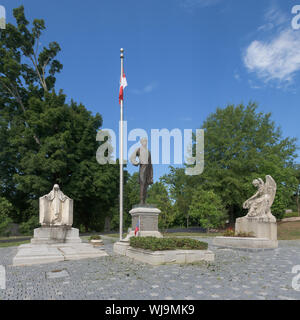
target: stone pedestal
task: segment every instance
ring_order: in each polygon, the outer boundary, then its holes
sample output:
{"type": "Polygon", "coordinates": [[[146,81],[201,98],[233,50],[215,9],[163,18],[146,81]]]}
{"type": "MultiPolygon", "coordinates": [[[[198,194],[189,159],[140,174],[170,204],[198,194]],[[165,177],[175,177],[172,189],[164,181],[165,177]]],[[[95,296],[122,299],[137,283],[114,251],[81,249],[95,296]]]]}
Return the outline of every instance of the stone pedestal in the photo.
{"type": "Polygon", "coordinates": [[[257,217],[249,217],[237,218],[235,226],[235,235],[242,233],[252,234],[253,238],[249,237],[216,237],[213,241],[213,245],[224,248],[251,249],[274,249],[278,247],[277,234],[277,225],[276,220],[273,216],[261,218],[257,217]]]}
{"type": "Polygon", "coordinates": [[[133,207],[133,208],[129,213],[131,214],[132,218],[132,230],[126,238],[127,241],[130,237],[134,236],[134,231],[138,222],[140,222],[139,231],[139,236],[145,237],[150,236],[161,238],[163,237],[161,233],[158,230],[158,217],[161,212],[159,209],[152,205],[141,205],[141,204],[133,207]]]}
{"type": "Polygon", "coordinates": [[[235,233],[238,234],[242,232],[245,233],[252,233],[255,238],[266,238],[270,240],[277,241],[277,226],[276,219],[267,218],[249,217],[242,217],[244,218],[239,218],[236,220],[235,229],[235,233]]]}
{"type": "Polygon", "coordinates": [[[79,236],[79,230],[75,228],[61,226],[57,226],[55,227],[43,227],[35,229],[34,230],[34,236],[31,240],[32,245],[33,244],[45,244],[66,243],[80,243],[82,242],[79,236]]]}

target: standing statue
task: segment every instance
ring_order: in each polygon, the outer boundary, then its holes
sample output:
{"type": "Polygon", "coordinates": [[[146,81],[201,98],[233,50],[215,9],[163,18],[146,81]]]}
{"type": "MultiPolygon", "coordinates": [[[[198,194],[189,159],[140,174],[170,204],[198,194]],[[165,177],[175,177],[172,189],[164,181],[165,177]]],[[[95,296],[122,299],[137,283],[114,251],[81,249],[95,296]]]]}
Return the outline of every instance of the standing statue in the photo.
{"type": "Polygon", "coordinates": [[[60,189],[58,184],[55,184],[51,192],[48,194],[40,198],[40,223],[44,226],[57,226],[64,225],[71,226],[73,221],[73,200],[66,196],[60,189]]]}
{"type": "Polygon", "coordinates": [[[271,214],[271,207],[274,201],[277,186],[275,181],[271,176],[267,175],[266,178],[266,183],[260,178],[253,180],[253,184],[258,190],[251,198],[244,202],[243,207],[245,209],[249,209],[248,213],[246,217],[250,217],[267,218],[271,221],[276,221],[275,217],[271,214]]]}
{"type": "Polygon", "coordinates": [[[140,166],[139,171],[140,196],[140,204],[145,204],[145,203],[147,192],[148,185],[154,184],[153,183],[153,168],[151,162],[151,154],[149,150],[147,148],[147,138],[141,138],[140,143],[141,143],[141,147],[137,148],[133,153],[130,158],[131,163],[136,166],[140,166]],[[139,159],[139,161],[136,160],[137,156],[139,159]]]}

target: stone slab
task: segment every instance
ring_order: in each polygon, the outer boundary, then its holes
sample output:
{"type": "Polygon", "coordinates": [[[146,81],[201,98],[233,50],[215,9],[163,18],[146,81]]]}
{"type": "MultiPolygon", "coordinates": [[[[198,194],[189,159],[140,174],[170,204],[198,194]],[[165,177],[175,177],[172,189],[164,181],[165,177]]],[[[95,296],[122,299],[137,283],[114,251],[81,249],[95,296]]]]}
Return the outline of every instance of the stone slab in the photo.
{"type": "Polygon", "coordinates": [[[56,227],[43,227],[34,229],[34,236],[31,240],[32,245],[33,244],[45,244],[66,243],[80,243],[82,242],[79,236],[79,229],[67,227],[58,226],[56,227]]]}
{"type": "Polygon", "coordinates": [[[172,264],[184,264],[198,262],[202,261],[213,262],[214,260],[214,253],[209,250],[176,250],[156,251],[152,251],[135,248],[130,247],[129,242],[118,242],[114,244],[114,252],[118,254],[124,255],[135,260],[153,265],[172,264]]]}
{"type": "Polygon", "coordinates": [[[213,241],[213,245],[219,247],[223,248],[242,249],[273,249],[278,248],[278,241],[276,240],[272,240],[265,238],[254,238],[232,237],[216,237],[213,241]]]}
{"type": "Polygon", "coordinates": [[[13,266],[20,266],[29,265],[50,263],[63,261],[68,260],[77,260],[81,259],[102,257],[107,255],[103,248],[95,248],[91,245],[86,243],[77,243],[69,244],[64,243],[60,244],[26,244],[18,246],[18,251],[16,255],[13,259],[13,266]]]}

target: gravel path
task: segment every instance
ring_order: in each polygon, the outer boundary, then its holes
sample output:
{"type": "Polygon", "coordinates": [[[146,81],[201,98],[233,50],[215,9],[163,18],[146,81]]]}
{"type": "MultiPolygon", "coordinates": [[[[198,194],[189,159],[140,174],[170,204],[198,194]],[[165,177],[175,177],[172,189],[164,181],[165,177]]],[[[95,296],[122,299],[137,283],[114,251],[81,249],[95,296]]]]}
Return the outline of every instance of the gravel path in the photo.
{"type": "Polygon", "coordinates": [[[300,292],[292,289],[292,280],[297,275],[292,273],[293,266],[300,265],[300,241],[279,241],[279,249],[273,250],[253,252],[211,248],[212,239],[200,239],[209,243],[210,247],[216,254],[215,262],[210,264],[204,263],[185,265],[172,265],[152,266],[137,262],[123,256],[114,255],[112,251],[112,240],[104,240],[105,249],[110,256],[99,258],[22,267],[11,267],[12,259],[17,251],[17,247],[0,248],[0,265],[4,265],[6,269],[6,290],[0,289],[0,300],[15,299],[107,299],[137,300],[150,299],[168,300],[177,299],[181,300],[228,299],[253,299],[257,300],[282,299],[300,299],[300,292]]]}

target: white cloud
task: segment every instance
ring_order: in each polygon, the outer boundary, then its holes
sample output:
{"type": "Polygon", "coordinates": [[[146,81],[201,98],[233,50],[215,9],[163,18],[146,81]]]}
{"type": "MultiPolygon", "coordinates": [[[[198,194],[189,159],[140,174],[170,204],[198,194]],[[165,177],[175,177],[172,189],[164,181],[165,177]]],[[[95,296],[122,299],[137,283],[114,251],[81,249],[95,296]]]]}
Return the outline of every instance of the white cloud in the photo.
{"type": "Polygon", "coordinates": [[[182,4],[185,8],[200,7],[206,7],[214,5],[222,1],[223,0],[183,0],[182,3],[182,4]]]}
{"type": "Polygon", "coordinates": [[[277,80],[280,82],[291,82],[297,71],[300,71],[300,32],[296,32],[291,29],[285,29],[268,41],[261,41],[255,40],[248,46],[244,55],[244,61],[245,65],[250,72],[255,72],[259,78],[261,78],[266,83],[272,80],[277,80]]]}
{"type": "Polygon", "coordinates": [[[138,95],[150,93],[157,87],[157,83],[153,82],[154,83],[151,83],[145,86],[144,88],[140,89],[133,89],[132,91],[133,93],[138,95]]]}
{"type": "Polygon", "coordinates": [[[275,29],[278,31],[283,29],[285,24],[290,23],[290,18],[291,20],[290,13],[289,15],[281,10],[280,9],[276,3],[272,3],[272,5],[268,7],[264,14],[264,24],[258,27],[257,31],[261,31],[266,32],[275,29]]]}

